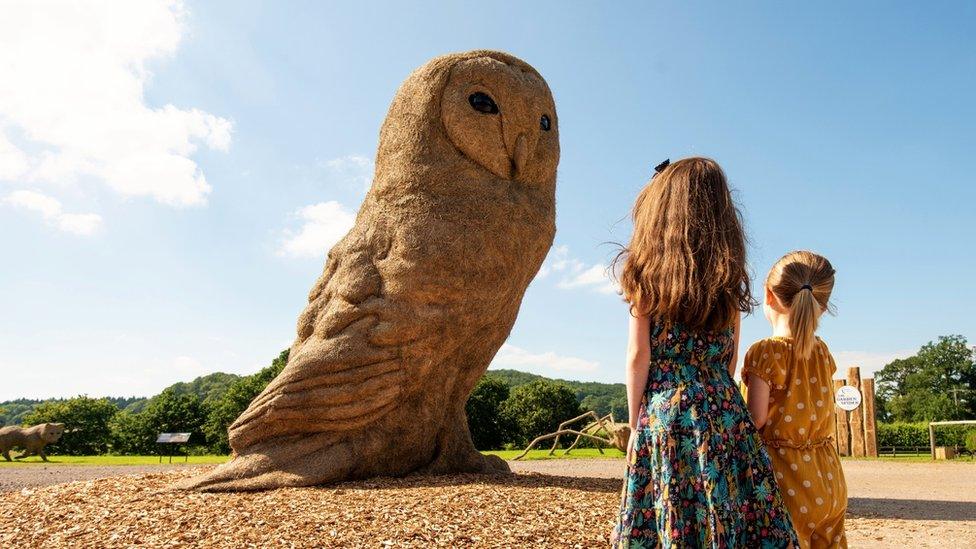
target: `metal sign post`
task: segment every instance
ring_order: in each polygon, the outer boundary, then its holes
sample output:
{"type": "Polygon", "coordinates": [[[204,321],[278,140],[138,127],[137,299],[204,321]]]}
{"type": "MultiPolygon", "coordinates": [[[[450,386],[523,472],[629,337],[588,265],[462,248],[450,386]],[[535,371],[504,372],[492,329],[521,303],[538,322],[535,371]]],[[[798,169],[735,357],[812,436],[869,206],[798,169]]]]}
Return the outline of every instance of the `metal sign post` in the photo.
{"type": "MultiPolygon", "coordinates": [[[[160,445],[168,445],[170,449],[174,449],[179,445],[187,443],[192,433],[160,433],[155,442],[160,445]]],[[[159,463],[162,463],[163,449],[167,446],[161,446],[159,458],[159,463]]],[[[172,463],[173,451],[168,452],[169,458],[169,463],[172,463]]],[[[185,462],[188,462],[188,451],[186,451],[184,446],[185,462]]]]}

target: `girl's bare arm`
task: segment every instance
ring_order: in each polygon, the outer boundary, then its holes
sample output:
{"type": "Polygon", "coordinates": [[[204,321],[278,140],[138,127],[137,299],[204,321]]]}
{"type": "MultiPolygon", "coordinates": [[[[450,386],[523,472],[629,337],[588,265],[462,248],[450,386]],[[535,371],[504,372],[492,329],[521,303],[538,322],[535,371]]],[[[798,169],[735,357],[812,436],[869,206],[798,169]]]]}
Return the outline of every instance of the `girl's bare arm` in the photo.
{"type": "Polygon", "coordinates": [[[733,343],[732,354],[728,366],[728,370],[731,377],[734,377],[736,367],[740,336],[741,313],[736,313],[733,333],[733,343]]]}
{"type": "Polygon", "coordinates": [[[768,418],[770,387],[766,381],[755,375],[750,374],[747,383],[748,388],[747,395],[747,404],[754,423],[757,429],[761,429],[765,424],[768,418]]]}
{"type": "Polygon", "coordinates": [[[630,315],[629,338],[627,352],[626,381],[628,400],[629,423],[632,430],[636,429],[642,398],[646,388],[649,371],[650,347],[650,337],[649,318],[642,316],[637,317],[630,315]]]}

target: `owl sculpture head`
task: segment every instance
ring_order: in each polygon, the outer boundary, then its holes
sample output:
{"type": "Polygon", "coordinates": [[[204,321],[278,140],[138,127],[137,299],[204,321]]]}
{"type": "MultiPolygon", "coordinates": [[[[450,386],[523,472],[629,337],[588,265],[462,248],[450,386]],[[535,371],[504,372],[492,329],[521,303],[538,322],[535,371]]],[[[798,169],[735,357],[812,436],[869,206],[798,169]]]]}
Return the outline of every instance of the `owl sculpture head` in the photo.
{"type": "MultiPolygon", "coordinates": [[[[465,169],[482,170],[499,180],[506,180],[542,190],[554,190],[559,154],[558,119],[552,94],[546,82],[536,70],[526,63],[508,54],[492,51],[474,51],[435,58],[415,71],[399,89],[383,126],[377,158],[377,175],[395,173],[381,164],[409,162],[421,167],[438,163],[452,173],[465,173],[465,169]]],[[[386,182],[376,181],[380,189],[386,182]]],[[[430,173],[423,180],[430,182],[430,173]]]]}

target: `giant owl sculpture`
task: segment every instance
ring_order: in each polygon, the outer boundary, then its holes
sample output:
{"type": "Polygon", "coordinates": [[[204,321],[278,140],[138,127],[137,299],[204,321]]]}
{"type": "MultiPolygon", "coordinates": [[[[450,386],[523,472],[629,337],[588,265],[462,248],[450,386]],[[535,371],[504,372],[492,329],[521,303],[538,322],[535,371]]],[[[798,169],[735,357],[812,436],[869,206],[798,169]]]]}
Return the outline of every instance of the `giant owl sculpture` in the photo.
{"type": "Polygon", "coordinates": [[[533,67],[507,53],[475,51],[435,58],[411,74],[398,90],[381,129],[374,180],[350,232],[329,252],[324,272],[312,288],[285,368],[229,428],[233,460],[182,486],[202,490],[256,490],[371,477],[509,470],[505,461],[475,451],[465,417],[465,401],[513,326],[524,292],[546,256],[554,237],[556,171],[559,158],[558,121],[548,84],[533,67]]]}

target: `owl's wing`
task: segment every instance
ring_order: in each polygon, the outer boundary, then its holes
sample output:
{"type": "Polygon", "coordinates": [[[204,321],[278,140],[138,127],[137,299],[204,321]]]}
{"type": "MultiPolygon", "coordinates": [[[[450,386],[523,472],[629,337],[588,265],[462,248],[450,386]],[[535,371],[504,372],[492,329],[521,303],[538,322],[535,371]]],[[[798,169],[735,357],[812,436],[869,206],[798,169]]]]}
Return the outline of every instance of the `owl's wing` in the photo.
{"type": "Polygon", "coordinates": [[[399,306],[383,293],[383,282],[376,263],[386,257],[390,246],[376,231],[367,232],[357,226],[330,253],[325,271],[311,291],[308,306],[299,318],[298,335],[285,368],[230,427],[229,434],[231,445],[238,454],[246,453],[249,447],[299,435],[335,433],[357,429],[385,415],[394,407],[410,376],[404,369],[402,346],[424,329],[420,319],[402,314],[399,306]]]}

